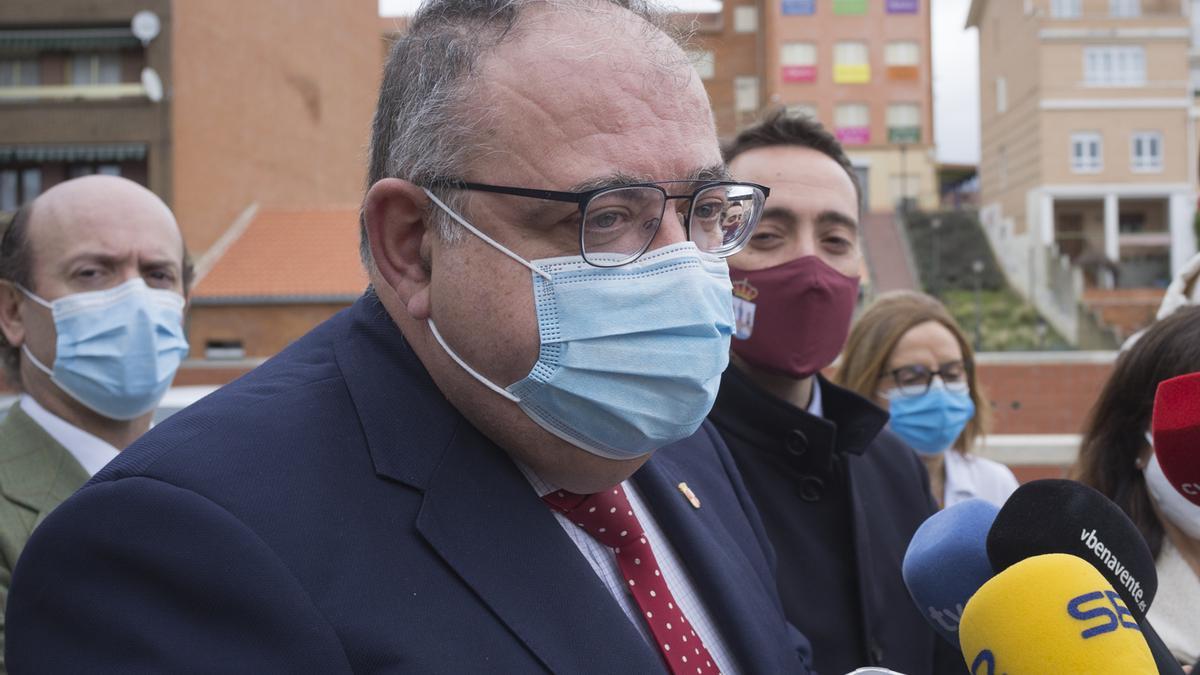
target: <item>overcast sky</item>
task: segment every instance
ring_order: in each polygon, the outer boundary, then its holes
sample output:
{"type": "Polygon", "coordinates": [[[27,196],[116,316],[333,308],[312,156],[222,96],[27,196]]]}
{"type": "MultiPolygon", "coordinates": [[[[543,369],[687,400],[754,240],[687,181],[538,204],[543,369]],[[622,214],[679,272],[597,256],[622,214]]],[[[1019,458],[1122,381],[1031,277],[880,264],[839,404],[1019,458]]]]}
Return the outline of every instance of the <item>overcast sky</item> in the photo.
{"type": "MultiPolygon", "coordinates": [[[[979,111],[977,30],[963,31],[970,0],[930,0],[932,4],[933,15],[932,20],[934,72],[934,119],[939,161],[957,163],[977,163],[979,158],[979,111]]],[[[379,0],[380,14],[386,16],[412,13],[420,0],[379,0]]],[[[719,11],[722,2],[714,0],[673,0],[670,4],[687,11],[719,11]]]]}

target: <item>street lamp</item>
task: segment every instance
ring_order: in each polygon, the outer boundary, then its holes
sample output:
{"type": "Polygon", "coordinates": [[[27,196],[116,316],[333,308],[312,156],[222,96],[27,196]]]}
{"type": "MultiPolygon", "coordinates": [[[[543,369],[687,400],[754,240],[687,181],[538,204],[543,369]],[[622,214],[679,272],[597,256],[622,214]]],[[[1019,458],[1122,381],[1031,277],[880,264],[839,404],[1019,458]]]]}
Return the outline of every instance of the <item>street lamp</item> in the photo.
{"type": "Polygon", "coordinates": [[[933,217],[930,223],[932,231],[931,242],[931,263],[932,271],[930,289],[931,294],[937,297],[940,284],[939,274],[940,276],[940,255],[939,232],[942,222],[940,217],[933,217]]]}
{"type": "Polygon", "coordinates": [[[972,264],[971,268],[974,275],[974,306],[975,314],[974,337],[974,348],[976,352],[981,351],[982,339],[981,331],[982,317],[982,304],[981,299],[982,275],[985,267],[983,261],[977,259],[972,264]]]}

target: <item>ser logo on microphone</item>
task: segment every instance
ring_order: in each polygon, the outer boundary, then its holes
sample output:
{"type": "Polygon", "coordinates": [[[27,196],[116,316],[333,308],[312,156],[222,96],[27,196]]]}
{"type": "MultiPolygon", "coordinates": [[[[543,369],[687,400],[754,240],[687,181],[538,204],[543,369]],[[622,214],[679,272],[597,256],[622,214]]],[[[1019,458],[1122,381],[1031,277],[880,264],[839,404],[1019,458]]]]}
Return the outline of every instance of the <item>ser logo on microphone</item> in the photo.
{"type": "Polygon", "coordinates": [[[1200,495],[1200,483],[1187,482],[1180,485],[1180,489],[1187,495],[1193,496],[1200,495]]]}
{"type": "Polygon", "coordinates": [[[1067,611],[1072,618],[1084,622],[1089,622],[1096,619],[1102,619],[1103,623],[1092,625],[1082,631],[1080,636],[1085,640],[1123,628],[1135,630],[1140,632],[1140,628],[1118,594],[1112,590],[1089,592],[1071,599],[1067,605],[1067,611]]]}

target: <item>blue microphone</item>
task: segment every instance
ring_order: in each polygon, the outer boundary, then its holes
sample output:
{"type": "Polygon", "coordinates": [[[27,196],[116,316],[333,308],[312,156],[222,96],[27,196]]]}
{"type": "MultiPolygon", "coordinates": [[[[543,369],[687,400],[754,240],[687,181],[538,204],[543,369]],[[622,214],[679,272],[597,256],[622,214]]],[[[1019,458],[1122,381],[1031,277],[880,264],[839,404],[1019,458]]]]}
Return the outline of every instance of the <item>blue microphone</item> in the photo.
{"type": "Polygon", "coordinates": [[[956,504],[930,516],[918,529],[911,540],[902,563],[902,573],[905,584],[919,611],[936,632],[956,649],[960,649],[958,630],[961,615],[967,603],[977,590],[993,576],[993,569],[987,554],[987,536],[999,509],[983,499],[974,498],[956,504]]]}

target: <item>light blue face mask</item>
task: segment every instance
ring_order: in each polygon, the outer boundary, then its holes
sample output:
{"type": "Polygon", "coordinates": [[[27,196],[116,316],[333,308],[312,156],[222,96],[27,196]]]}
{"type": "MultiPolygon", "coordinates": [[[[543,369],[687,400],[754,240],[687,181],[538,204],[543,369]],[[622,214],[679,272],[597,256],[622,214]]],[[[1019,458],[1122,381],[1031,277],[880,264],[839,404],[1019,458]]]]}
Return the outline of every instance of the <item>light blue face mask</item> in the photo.
{"type": "Polygon", "coordinates": [[[949,449],[975,414],[975,407],[968,392],[948,391],[940,379],[934,380],[926,393],[915,396],[905,396],[895,389],[883,395],[889,400],[890,416],[889,427],[911,447],[923,454],[938,454],[949,449]]]}
{"type": "Polygon", "coordinates": [[[57,334],[56,353],[52,370],[45,365],[23,344],[22,349],[33,365],[47,374],[60,389],[83,405],[105,417],[117,420],[132,420],[152,410],[165,393],[188,350],[182,322],[184,298],[176,292],[149,288],[140,277],[110,289],[68,295],[50,302],[21,287],[29,298],[51,310],[57,334]]]}
{"type": "Polygon", "coordinates": [[[475,235],[531,270],[541,345],[537,361],[528,376],[505,388],[488,381],[451,349],[430,319],[431,332],[447,354],[475,379],[518,406],[542,428],[584,450],[609,459],[633,459],[694,434],[712,407],[728,355],[734,324],[728,268],[723,260],[700,252],[692,242],[663,247],[621,267],[598,268],[575,256],[526,261],[486,235],[427,192],[434,203],[475,235]]]}

